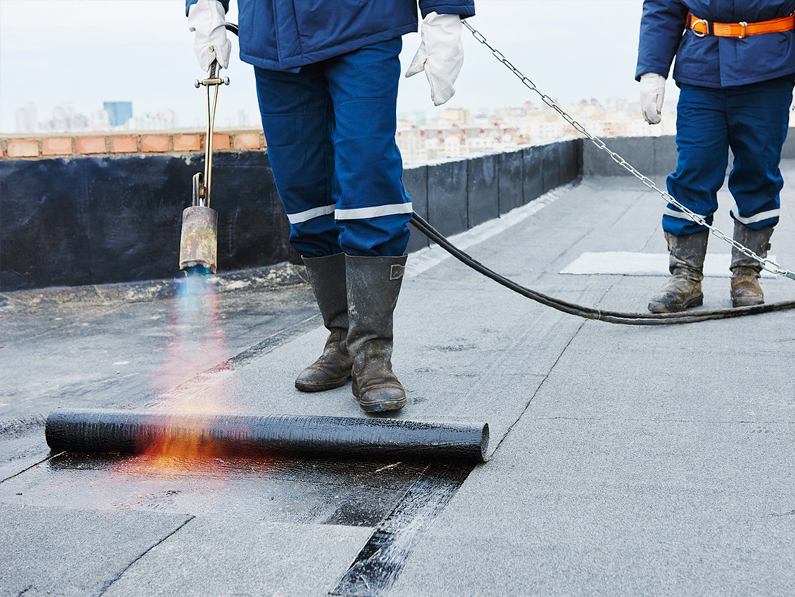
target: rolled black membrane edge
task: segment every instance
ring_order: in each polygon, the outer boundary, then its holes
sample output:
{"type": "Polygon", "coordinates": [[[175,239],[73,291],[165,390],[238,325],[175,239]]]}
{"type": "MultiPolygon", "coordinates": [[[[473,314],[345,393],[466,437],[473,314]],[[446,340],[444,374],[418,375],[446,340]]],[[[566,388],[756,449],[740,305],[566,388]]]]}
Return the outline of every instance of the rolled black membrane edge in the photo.
{"type": "Polygon", "coordinates": [[[244,456],[294,455],[378,459],[450,460],[485,462],[489,437],[488,424],[424,422],[385,418],[373,418],[207,413],[86,409],[62,409],[55,410],[47,417],[45,431],[47,444],[53,451],[145,453],[164,445],[184,445],[203,446],[227,455],[244,456]]]}

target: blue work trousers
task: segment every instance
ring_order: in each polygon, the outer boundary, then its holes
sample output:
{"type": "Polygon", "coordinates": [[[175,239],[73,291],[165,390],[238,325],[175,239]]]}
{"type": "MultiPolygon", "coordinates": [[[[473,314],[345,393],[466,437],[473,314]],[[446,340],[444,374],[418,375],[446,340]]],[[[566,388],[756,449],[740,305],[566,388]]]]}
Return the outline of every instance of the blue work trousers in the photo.
{"type": "MultiPolygon", "coordinates": [[[[746,86],[717,89],[681,84],[678,107],[676,140],[678,153],[676,172],[667,178],[668,192],[686,207],[705,218],[710,225],[718,207],[717,193],[724,183],[730,148],[735,159],[727,182],[736,204],[730,212],[734,219],[754,230],[776,226],[780,211],[780,192],[783,186],[783,179],[779,168],[782,147],[787,134],[794,79],[788,76],[746,86]]],[[[672,204],[668,204],[663,215],[662,225],[664,230],[678,236],[699,232],[705,228],[693,222],[672,204]]]]}
{"type": "Polygon", "coordinates": [[[410,235],[407,225],[412,213],[411,203],[402,183],[402,159],[395,141],[397,92],[400,73],[399,55],[403,40],[396,38],[300,68],[300,72],[273,71],[255,67],[257,90],[265,138],[276,185],[291,226],[290,242],[301,256],[318,257],[342,252],[359,256],[396,256],[404,254],[410,235]]]}

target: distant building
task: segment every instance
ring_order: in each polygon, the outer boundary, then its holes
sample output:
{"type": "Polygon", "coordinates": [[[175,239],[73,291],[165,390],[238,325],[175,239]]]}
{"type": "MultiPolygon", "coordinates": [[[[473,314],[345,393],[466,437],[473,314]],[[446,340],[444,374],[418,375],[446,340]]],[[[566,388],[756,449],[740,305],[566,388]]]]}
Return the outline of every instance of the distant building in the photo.
{"type": "Polygon", "coordinates": [[[171,109],[164,109],[163,111],[152,113],[147,113],[143,116],[136,117],[130,120],[128,124],[128,128],[140,130],[173,130],[179,128],[177,115],[175,111],[171,109]]]}
{"type": "Polygon", "coordinates": [[[71,101],[55,106],[52,111],[52,117],[39,123],[39,130],[43,132],[55,133],[62,132],[72,132],[88,130],[88,118],[83,114],[77,111],[71,101]]]}
{"type": "Polygon", "coordinates": [[[470,111],[462,108],[447,108],[445,109],[440,109],[437,113],[437,119],[447,121],[452,125],[454,124],[461,126],[465,125],[469,122],[470,116],[470,111]]]}
{"type": "Polygon", "coordinates": [[[105,109],[92,111],[88,118],[88,126],[89,130],[100,131],[106,131],[111,129],[108,112],[105,109]]]}
{"type": "Polygon", "coordinates": [[[37,109],[35,104],[28,102],[19,107],[16,112],[16,131],[20,133],[36,132],[38,130],[37,109]]]}
{"type": "Polygon", "coordinates": [[[104,102],[103,106],[108,115],[109,122],[112,127],[117,127],[124,126],[132,117],[132,102],[104,102]]]}
{"type": "Polygon", "coordinates": [[[419,111],[403,111],[398,114],[398,120],[412,123],[415,125],[422,125],[426,124],[427,116],[426,112],[423,110],[419,111]]]}

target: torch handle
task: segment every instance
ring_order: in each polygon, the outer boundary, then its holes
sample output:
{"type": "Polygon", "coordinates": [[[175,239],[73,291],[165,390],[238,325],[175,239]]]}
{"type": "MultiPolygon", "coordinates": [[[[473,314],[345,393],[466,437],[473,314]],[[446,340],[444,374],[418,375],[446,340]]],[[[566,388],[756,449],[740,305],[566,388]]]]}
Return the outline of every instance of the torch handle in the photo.
{"type": "Polygon", "coordinates": [[[194,82],[196,87],[203,85],[207,87],[207,125],[205,141],[205,168],[197,203],[196,193],[194,193],[194,206],[210,207],[210,202],[212,175],[213,141],[213,134],[217,103],[219,85],[224,84],[229,85],[229,78],[216,76],[216,70],[220,70],[217,61],[213,61],[210,68],[209,77],[203,80],[194,82]],[[215,88],[211,99],[211,87],[215,88]]]}

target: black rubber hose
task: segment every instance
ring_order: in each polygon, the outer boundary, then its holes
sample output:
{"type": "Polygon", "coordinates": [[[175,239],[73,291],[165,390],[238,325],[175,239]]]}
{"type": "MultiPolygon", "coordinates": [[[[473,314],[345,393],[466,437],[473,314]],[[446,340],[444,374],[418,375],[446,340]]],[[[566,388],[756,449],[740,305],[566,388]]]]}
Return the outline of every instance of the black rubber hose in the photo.
{"type": "Polygon", "coordinates": [[[45,431],[47,444],[54,451],[87,452],[168,453],[168,446],[176,446],[183,455],[187,447],[195,447],[197,455],[264,456],[281,455],[337,457],[364,459],[382,459],[449,460],[485,462],[489,436],[488,424],[468,424],[421,422],[384,418],[364,418],[305,416],[285,416],[84,409],[58,409],[47,417],[45,431]]]}
{"type": "Polygon", "coordinates": [[[476,271],[521,295],[563,312],[584,318],[619,324],[634,325],[668,325],[694,323],[710,320],[738,317],[791,309],[795,308],[795,301],[790,301],[736,308],[659,314],[628,313],[600,310],[571,303],[525,287],[489,269],[455,246],[421,217],[414,212],[411,223],[432,241],[463,263],[476,271]]]}

